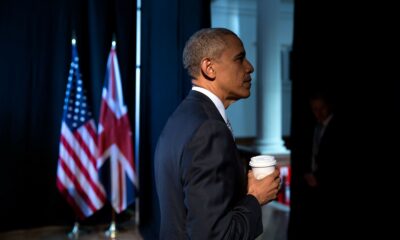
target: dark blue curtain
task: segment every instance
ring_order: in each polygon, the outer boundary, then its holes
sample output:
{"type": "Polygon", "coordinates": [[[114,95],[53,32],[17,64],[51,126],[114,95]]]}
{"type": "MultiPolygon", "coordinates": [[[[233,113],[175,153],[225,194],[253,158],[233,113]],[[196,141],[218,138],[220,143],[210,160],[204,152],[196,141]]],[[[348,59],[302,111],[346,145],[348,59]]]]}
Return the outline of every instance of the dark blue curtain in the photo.
{"type": "MultiPolygon", "coordinates": [[[[1,75],[0,100],[0,231],[49,225],[67,224],[72,225],[74,218],[73,211],[56,189],[56,172],[62,109],[70,61],[72,28],[76,33],[81,71],[85,82],[96,119],[99,113],[101,90],[104,79],[107,58],[113,34],[115,33],[125,100],[128,106],[131,122],[134,127],[135,93],[136,1],[124,0],[53,1],[49,0],[5,0],[0,2],[0,71],[1,75]]],[[[190,89],[191,83],[183,69],[181,61],[182,50],[185,42],[192,33],[201,28],[210,26],[210,1],[194,0],[152,0],[142,2],[142,18],[141,107],[140,184],[140,202],[141,230],[146,239],[156,239],[158,235],[158,220],[159,213],[152,175],[153,171],[152,167],[153,153],[158,136],[167,118],[190,89]]],[[[110,206],[104,208],[83,223],[91,224],[108,222],[110,217],[110,206]]]]}
{"type": "MultiPolygon", "coordinates": [[[[111,46],[112,36],[115,32],[125,100],[129,109],[130,119],[134,121],[135,92],[136,2],[128,0],[104,0],[74,1],[64,0],[57,1],[47,0],[2,0],[0,4],[0,126],[0,231],[49,225],[72,225],[75,219],[72,209],[61,196],[56,187],[56,171],[58,156],[58,149],[62,110],[71,55],[71,42],[72,28],[76,33],[78,50],[82,75],[97,120],[100,105],[101,89],[104,79],[107,56],[111,46]]],[[[84,222],[89,224],[109,221],[111,210],[108,206],[84,222]]]]}
{"type": "Polygon", "coordinates": [[[191,34],[203,27],[210,27],[210,0],[173,0],[169,1],[159,0],[142,1],[142,44],[141,53],[142,57],[141,80],[141,130],[140,167],[141,199],[140,203],[141,225],[141,231],[145,239],[158,239],[159,213],[153,178],[153,155],[158,137],[167,119],[191,88],[191,82],[182,66],[182,51],[185,43],[191,34]]]}

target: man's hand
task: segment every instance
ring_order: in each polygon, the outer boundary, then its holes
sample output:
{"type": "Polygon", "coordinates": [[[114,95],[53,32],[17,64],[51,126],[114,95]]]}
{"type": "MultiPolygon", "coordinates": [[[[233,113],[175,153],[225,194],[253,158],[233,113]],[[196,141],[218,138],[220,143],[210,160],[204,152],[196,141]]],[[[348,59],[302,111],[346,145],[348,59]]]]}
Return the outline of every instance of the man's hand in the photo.
{"type": "Polygon", "coordinates": [[[318,182],[314,174],[312,173],[308,173],[304,175],[305,179],[307,183],[310,187],[316,187],[318,186],[318,182]]]}
{"type": "Polygon", "coordinates": [[[266,177],[262,179],[258,180],[254,177],[253,172],[250,170],[248,173],[248,194],[254,195],[253,196],[257,199],[261,206],[269,202],[277,197],[277,194],[279,190],[281,180],[279,176],[280,176],[280,171],[276,168],[273,173],[266,177]]]}

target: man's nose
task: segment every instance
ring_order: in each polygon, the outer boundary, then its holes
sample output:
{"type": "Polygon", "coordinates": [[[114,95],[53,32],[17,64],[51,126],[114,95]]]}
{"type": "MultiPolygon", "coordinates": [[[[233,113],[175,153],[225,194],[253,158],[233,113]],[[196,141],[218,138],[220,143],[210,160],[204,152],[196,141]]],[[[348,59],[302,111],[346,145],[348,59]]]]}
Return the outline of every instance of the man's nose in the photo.
{"type": "Polygon", "coordinates": [[[252,64],[250,63],[251,62],[246,59],[246,61],[248,65],[248,72],[250,73],[254,72],[254,68],[252,64]]]}

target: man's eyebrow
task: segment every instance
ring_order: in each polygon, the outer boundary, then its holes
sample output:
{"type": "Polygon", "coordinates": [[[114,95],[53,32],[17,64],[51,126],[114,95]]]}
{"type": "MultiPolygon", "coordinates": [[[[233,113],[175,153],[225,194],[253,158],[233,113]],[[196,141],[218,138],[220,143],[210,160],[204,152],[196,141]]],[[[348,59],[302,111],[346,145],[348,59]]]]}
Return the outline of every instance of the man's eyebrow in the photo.
{"type": "Polygon", "coordinates": [[[243,51],[239,53],[234,56],[234,59],[238,59],[243,58],[246,56],[246,52],[244,51],[243,51]]]}

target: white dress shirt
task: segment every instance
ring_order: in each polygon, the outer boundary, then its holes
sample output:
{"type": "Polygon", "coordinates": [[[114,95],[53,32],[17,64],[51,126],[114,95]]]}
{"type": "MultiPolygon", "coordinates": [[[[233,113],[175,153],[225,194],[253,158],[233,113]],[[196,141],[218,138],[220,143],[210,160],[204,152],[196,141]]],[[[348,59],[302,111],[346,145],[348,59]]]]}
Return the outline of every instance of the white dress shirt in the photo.
{"type": "Polygon", "coordinates": [[[226,116],[226,114],[224,106],[221,100],[214,94],[210,91],[206,89],[197,86],[194,86],[193,85],[192,90],[200,92],[207,96],[214,104],[223,118],[226,124],[228,125],[228,121],[229,122],[226,116]]]}

